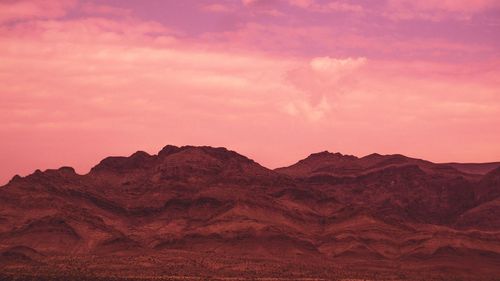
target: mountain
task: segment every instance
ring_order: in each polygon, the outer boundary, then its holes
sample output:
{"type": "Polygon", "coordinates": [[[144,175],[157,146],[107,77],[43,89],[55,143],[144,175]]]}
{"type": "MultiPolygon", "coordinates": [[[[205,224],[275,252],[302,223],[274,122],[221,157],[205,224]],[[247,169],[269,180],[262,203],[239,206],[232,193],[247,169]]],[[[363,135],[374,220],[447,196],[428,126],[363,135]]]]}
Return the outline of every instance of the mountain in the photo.
{"type": "Polygon", "coordinates": [[[198,277],[211,278],[361,278],[373,280],[439,280],[443,278],[461,278],[465,280],[494,280],[500,273],[500,167],[485,174],[471,172],[455,165],[434,163],[401,155],[385,155],[373,154],[363,157],[326,152],[315,153],[291,166],[271,170],[242,155],[224,148],[186,146],[178,147],[168,145],[155,156],[139,151],[128,157],[107,157],[85,175],[79,175],[70,167],[36,172],[26,177],[16,176],[0,190],[0,277],[11,278],[22,276],[59,276],[64,279],[77,277],[92,280],[112,277],[165,278],[169,279],[198,277]]]}
{"type": "Polygon", "coordinates": [[[489,163],[449,163],[443,164],[449,166],[466,173],[483,175],[488,173],[494,170],[499,167],[500,167],[500,162],[493,162],[489,163]]]}
{"type": "Polygon", "coordinates": [[[340,153],[332,153],[325,151],[319,153],[315,153],[302,160],[290,166],[276,169],[277,172],[288,175],[295,178],[303,177],[322,176],[348,177],[357,176],[383,170],[389,168],[405,167],[411,165],[415,166],[429,174],[447,174],[453,176],[462,175],[463,177],[467,173],[464,169],[455,167],[456,166],[445,164],[437,164],[427,161],[408,157],[399,154],[389,155],[381,155],[376,153],[360,158],[350,155],[344,155],[340,153]]]}

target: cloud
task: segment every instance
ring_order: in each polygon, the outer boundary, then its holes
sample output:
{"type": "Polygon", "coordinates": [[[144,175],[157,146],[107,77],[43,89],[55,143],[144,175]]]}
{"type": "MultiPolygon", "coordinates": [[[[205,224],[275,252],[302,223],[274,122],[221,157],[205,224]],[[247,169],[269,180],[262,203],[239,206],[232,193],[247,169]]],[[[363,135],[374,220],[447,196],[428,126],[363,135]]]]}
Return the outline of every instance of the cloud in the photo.
{"type": "Polygon", "coordinates": [[[241,0],[242,4],[246,6],[251,5],[257,2],[257,0],[241,0]]]}
{"type": "Polygon", "coordinates": [[[316,4],[314,0],[290,0],[288,1],[290,5],[299,7],[304,8],[308,8],[314,6],[316,4]]]}
{"type": "Polygon", "coordinates": [[[317,57],[312,59],[310,63],[311,69],[318,73],[330,75],[330,78],[334,78],[338,79],[344,75],[349,73],[358,68],[366,63],[366,58],[363,57],[355,58],[338,59],[329,57],[317,57]]]}
{"type": "Polygon", "coordinates": [[[62,17],[72,8],[76,5],[76,1],[72,0],[49,0],[43,1],[22,0],[18,1],[4,1],[0,2],[0,23],[4,22],[33,19],[45,19],[62,17]]]}
{"type": "Polygon", "coordinates": [[[300,91],[301,95],[296,95],[291,101],[286,103],[283,108],[285,112],[293,116],[303,116],[311,122],[318,122],[327,117],[332,108],[331,102],[334,101],[341,92],[345,92],[349,87],[351,75],[366,63],[366,58],[348,58],[342,59],[334,58],[328,57],[317,57],[312,59],[304,65],[288,72],[288,80],[300,91]]]}
{"type": "Polygon", "coordinates": [[[278,2],[280,0],[242,0],[242,4],[245,6],[265,7],[270,7],[275,6],[278,2]]]}
{"type": "Polygon", "coordinates": [[[349,12],[360,13],[364,11],[363,6],[343,1],[332,1],[324,3],[320,3],[314,0],[288,0],[288,3],[292,6],[294,6],[305,9],[315,12],[327,13],[334,12],[349,12]]]}
{"type": "Polygon", "coordinates": [[[316,104],[312,104],[306,99],[300,98],[287,102],[283,107],[283,111],[292,116],[297,117],[304,117],[308,121],[312,123],[318,122],[324,119],[330,111],[331,107],[330,103],[326,97],[322,97],[320,101],[316,104]]]}
{"type": "Polygon", "coordinates": [[[282,17],[286,15],[278,8],[280,3],[280,0],[242,0],[242,2],[241,2],[246,9],[247,7],[247,11],[255,15],[255,14],[268,16],[275,17],[282,17]]]}
{"type": "Polygon", "coordinates": [[[114,123],[118,121],[125,127],[141,126],[162,118],[163,114],[172,114],[189,122],[199,118],[223,120],[236,112],[263,110],[267,112],[279,111],[279,104],[293,88],[280,82],[280,76],[289,69],[290,61],[261,55],[230,53],[223,51],[198,49],[188,43],[169,38],[168,29],[154,23],[129,20],[116,20],[92,18],[62,21],[42,21],[34,23],[16,25],[0,39],[0,52],[8,57],[0,67],[0,81],[4,86],[0,93],[4,129],[16,127],[30,130],[49,123],[51,128],[66,129],[86,123],[88,128],[112,127],[117,130],[122,126],[114,123]],[[22,116],[10,113],[26,108],[31,114],[22,116]],[[18,30],[26,30],[28,26],[32,34],[26,33],[20,37],[16,35],[18,30]],[[265,97],[271,92],[282,92],[283,96],[265,97]],[[186,109],[182,111],[168,110],[181,107],[186,109]],[[150,118],[141,113],[145,108],[150,118]],[[36,107],[44,110],[32,111],[36,107]]]}
{"type": "Polygon", "coordinates": [[[346,12],[350,12],[359,13],[364,12],[364,8],[360,5],[347,3],[339,1],[334,1],[336,2],[331,2],[325,5],[326,9],[326,10],[331,11],[346,12]]]}
{"type": "Polygon", "coordinates": [[[498,8],[500,4],[497,0],[476,0],[472,1],[468,0],[423,0],[419,1],[405,0],[389,0],[389,5],[400,7],[405,7],[419,11],[435,11],[462,12],[478,12],[486,10],[492,8],[498,8]]]}
{"type": "Polygon", "coordinates": [[[233,11],[234,11],[234,7],[231,7],[231,6],[218,3],[212,3],[210,4],[209,4],[202,6],[202,9],[209,12],[220,13],[227,13],[233,11]]]}
{"type": "Polygon", "coordinates": [[[421,19],[425,20],[438,21],[446,19],[460,19],[465,20],[470,19],[471,16],[492,9],[500,9],[500,2],[495,0],[479,0],[475,1],[463,0],[424,0],[420,1],[404,0],[388,0],[385,15],[394,20],[402,20],[421,19]]]}
{"type": "Polygon", "coordinates": [[[324,97],[333,97],[343,91],[343,87],[350,83],[350,78],[354,78],[351,75],[358,69],[366,63],[366,58],[347,58],[341,59],[337,58],[333,58],[326,56],[328,57],[318,57],[311,59],[307,65],[300,67],[289,72],[288,76],[293,85],[305,93],[312,105],[316,105],[324,101],[324,97]]]}
{"type": "Polygon", "coordinates": [[[85,2],[80,4],[78,8],[80,12],[82,12],[86,14],[94,15],[94,16],[98,15],[121,16],[131,16],[132,14],[132,10],[123,8],[116,7],[108,5],[99,4],[91,2],[85,2]]]}

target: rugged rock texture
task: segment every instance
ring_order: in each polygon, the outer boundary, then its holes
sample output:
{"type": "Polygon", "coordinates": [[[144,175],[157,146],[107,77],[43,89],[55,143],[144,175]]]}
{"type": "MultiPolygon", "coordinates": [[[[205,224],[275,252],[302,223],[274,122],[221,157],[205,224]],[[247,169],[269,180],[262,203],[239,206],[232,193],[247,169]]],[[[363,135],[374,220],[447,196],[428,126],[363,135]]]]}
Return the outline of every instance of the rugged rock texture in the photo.
{"type": "Polygon", "coordinates": [[[224,148],[167,146],[154,156],[140,151],[128,157],[107,157],[85,175],[78,175],[72,168],[64,167],[57,170],[38,171],[24,178],[16,176],[6,186],[0,187],[0,267],[9,272],[21,268],[27,272],[35,268],[37,272],[68,271],[77,259],[79,269],[88,268],[88,272],[157,275],[168,276],[212,274],[249,277],[269,276],[313,277],[358,276],[375,279],[390,276],[404,279],[452,276],[468,280],[500,277],[500,168],[493,169],[483,176],[483,170],[474,174],[455,165],[433,163],[400,155],[384,155],[374,154],[361,158],[329,152],[316,153],[289,167],[270,170],[239,154],[224,148]]]}

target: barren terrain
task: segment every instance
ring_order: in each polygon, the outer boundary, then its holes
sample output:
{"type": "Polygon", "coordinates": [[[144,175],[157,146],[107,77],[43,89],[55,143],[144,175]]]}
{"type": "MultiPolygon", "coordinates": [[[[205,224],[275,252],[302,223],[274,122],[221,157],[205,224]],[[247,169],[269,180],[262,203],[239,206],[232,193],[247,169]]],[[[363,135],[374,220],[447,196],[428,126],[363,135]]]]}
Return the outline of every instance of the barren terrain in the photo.
{"type": "Polygon", "coordinates": [[[223,148],[167,146],[156,155],[138,152],[128,157],[107,157],[85,175],[79,175],[70,167],[36,172],[26,177],[15,176],[6,186],[0,187],[0,266],[3,279],[32,280],[74,279],[89,280],[208,280],[449,280],[500,280],[500,168],[496,164],[437,164],[400,155],[372,154],[361,158],[329,152],[314,153],[292,166],[271,170],[235,152],[223,148]]]}

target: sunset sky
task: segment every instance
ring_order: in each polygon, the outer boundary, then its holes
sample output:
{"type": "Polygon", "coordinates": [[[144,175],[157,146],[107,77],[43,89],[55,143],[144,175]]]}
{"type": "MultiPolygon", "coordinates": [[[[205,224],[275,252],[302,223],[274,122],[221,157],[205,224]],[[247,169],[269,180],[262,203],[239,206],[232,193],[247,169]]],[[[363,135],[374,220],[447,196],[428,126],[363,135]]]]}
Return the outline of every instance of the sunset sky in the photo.
{"type": "Polygon", "coordinates": [[[85,173],[103,158],[110,155],[129,155],[138,150],[155,153],[167,144],[224,146],[243,154],[270,168],[289,165],[313,152],[325,150],[361,156],[375,152],[386,154],[399,153],[438,162],[477,162],[500,161],[500,0],[337,0],[233,0],[229,1],[159,0],[105,0],[101,1],[55,0],[0,0],[0,184],[4,184],[15,174],[26,175],[38,168],[42,169],[72,166],[80,173],[85,173]]]}

